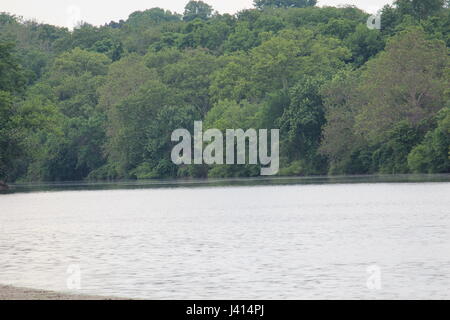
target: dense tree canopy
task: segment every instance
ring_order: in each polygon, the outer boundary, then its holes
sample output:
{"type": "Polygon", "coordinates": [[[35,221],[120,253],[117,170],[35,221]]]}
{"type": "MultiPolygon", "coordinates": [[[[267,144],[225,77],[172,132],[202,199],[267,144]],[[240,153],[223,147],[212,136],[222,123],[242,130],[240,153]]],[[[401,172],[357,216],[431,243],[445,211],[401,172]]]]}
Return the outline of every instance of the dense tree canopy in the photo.
{"type": "Polygon", "coordinates": [[[450,172],[450,89],[450,10],[445,0],[399,0],[383,8],[381,30],[370,30],[366,25],[368,14],[354,7],[316,7],[314,0],[256,0],[254,9],[245,10],[233,15],[214,12],[212,7],[201,1],[189,1],[182,15],[159,8],[133,12],[128,19],[97,26],[83,24],[73,30],[32,22],[3,12],[0,17],[0,181],[53,181],[93,179],[255,176],[260,172],[258,165],[197,165],[177,166],[170,161],[172,131],[179,128],[193,129],[194,120],[203,120],[206,127],[224,130],[228,128],[280,128],[280,175],[450,172]]]}
{"type": "Polygon", "coordinates": [[[18,63],[13,51],[14,45],[10,43],[0,43],[0,130],[0,181],[9,177],[14,169],[14,161],[21,155],[20,138],[21,138],[18,125],[15,120],[16,114],[15,105],[15,95],[20,94],[24,88],[25,80],[22,69],[18,63]]]}
{"type": "Polygon", "coordinates": [[[445,1],[443,0],[396,0],[395,4],[397,7],[400,15],[410,15],[416,17],[414,18],[422,19],[426,18],[431,15],[439,11],[444,5],[445,1]]]}
{"type": "Polygon", "coordinates": [[[442,41],[426,39],[425,34],[420,29],[411,29],[400,33],[389,40],[385,51],[366,64],[366,68],[358,75],[350,87],[347,79],[337,80],[341,83],[325,94],[328,110],[328,120],[324,129],[325,137],[321,146],[326,154],[330,156],[334,165],[344,165],[351,158],[353,153],[371,145],[376,151],[373,155],[382,159],[372,159],[372,169],[389,173],[409,172],[406,160],[412,147],[419,142],[425,131],[429,130],[438,112],[448,104],[448,96],[446,92],[450,86],[448,72],[450,65],[448,50],[442,41]],[[403,147],[407,148],[394,159],[384,159],[400,151],[403,147]],[[397,143],[386,150],[395,139],[400,139],[397,143]],[[349,96],[340,101],[343,91],[349,96]],[[345,146],[338,147],[342,141],[346,141],[345,146]],[[396,164],[387,166],[390,161],[396,164]]]}
{"type": "Polygon", "coordinates": [[[211,6],[206,3],[202,1],[190,1],[185,7],[185,9],[183,19],[185,21],[191,21],[196,19],[200,19],[205,20],[211,17],[213,10],[211,6]]]}
{"type": "Polygon", "coordinates": [[[317,0],[255,0],[254,5],[258,8],[294,8],[292,7],[300,8],[304,8],[310,6],[315,6],[317,2],[317,0]]]}

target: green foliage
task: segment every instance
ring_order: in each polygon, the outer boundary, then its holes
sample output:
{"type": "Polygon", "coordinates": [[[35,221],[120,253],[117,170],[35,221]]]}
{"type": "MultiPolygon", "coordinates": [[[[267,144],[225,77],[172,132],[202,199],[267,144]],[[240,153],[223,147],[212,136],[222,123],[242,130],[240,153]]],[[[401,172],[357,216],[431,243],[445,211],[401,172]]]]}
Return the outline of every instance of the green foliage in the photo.
{"type": "Polygon", "coordinates": [[[109,138],[105,148],[107,154],[109,159],[115,166],[119,177],[129,177],[132,170],[145,160],[145,150],[148,139],[148,135],[147,128],[155,118],[160,108],[178,104],[177,98],[174,95],[172,90],[158,80],[149,80],[139,87],[135,93],[119,101],[112,107],[115,109],[108,114],[110,120],[107,125],[109,138]]]}
{"type": "Polygon", "coordinates": [[[164,22],[175,22],[181,20],[181,16],[168,10],[166,10],[159,8],[153,8],[148,10],[132,12],[128,18],[126,25],[134,29],[145,28],[149,26],[152,26],[160,24],[164,22]]]}
{"type": "Polygon", "coordinates": [[[286,154],[289,161],[302,160],[303,166],[308,165],[310,169],[309,173],[319,173],[326,164],[323,158],[317,152],[321,140],[322,128],[325,123],[325,114],[322,99],[319,93],[321,87],[324,83],[324,78],[309,76],[300,80],[290,91],[290,103],[279,120],[282,139],[281,143],[282,147],[282,154],[286,154]]]}
{"type": "Polygon", "coordinates": [[[4,179],[8,177],[9,173],[12,169],[13,165],[12,163],[14,158],[18,156],[16,148],[15,149],[17,142],[14,138],[12,130],[14,130],[13,124],[11,120],[13,110],[12,109],[13,104],[10,92],[0,91],[0,159],[0,179],[4,179]]]}
{"type": "Polygon", "coordinates": [[[345,42],[350,50],[352,51],[352,59],[356,66],[360,67],[364,64],[370,59],[375,56],[384,49],[384,42],[379,31],[373,30],[368,29],[365,25],[362,24],[357,26],[355,32],[351,33],[345,40],[345,42]]]}
{"type": "Polygon", "coordinates": [[[175,106],[169,106],[158,110],[154,119],[150,122],[145,130],[146,140],[144,160],[137,168],[130,172],[139,179],[154,178],[177,177],[179,167],[173,164],[170,158],[171,150],[173,146],[171,142],[171,135],[173,131],[180,128],[184,128],[189,129],[192,133],[194,121],[200,118],[196,109],[190,106],[177,107],[175,106]]]}
{"type": "Polygon", "coordinates": [[[422,143],[416,146],[411,152],[408,157],[408,166],[412,172],[421,173],[450,173],[450,108],[445,108],[437,115],[438,121],[438,125],[436,129],[427,133],[422,143]]]}
{"type": "Polygon", "coordinates": [[[209,93],[209,89],[211,82],[211,76],[218,67],[217,58],[206,51],[207,50],[189,50],[184,52],[181,59],[174,63],[166,65],[161,71],[161,80],[167,85],[175,89],[180,97],[183,99],[184,103],[194,106],[202,116],[205,116],[211,106],[209,93]]]}
{"type": "Polygon", "coordinates": [[[21,146],[23,135],[22,125],[16,117],[18,113],[15,107],[15,95],[20,95],[23,91],[25,83],[25,79],[22,68],[20,66],[14,53],[14,46],[10,43],[0,42],[0,134],[0,179],[5,180],[8,178],[14,178],[14,172],[16,169],[15,161],[20,158],[23,153],[21,146]]]}
{"type": "Polygon", "coordinates": [[[212,15],[213,10],[211,6],[206,3],[202,1],[189,1],[185,7],[185,9],[183,19],[185,21],[191,21],[196,19],[200,19],[205,20],[211,17],[212,15]]]}
{"type": "Polygon", "coordinates": [[[449,134],[450,68],[448,52],[450,44],[450,8],[441,0],[400,0],[382,9],[382,30],[369,30],[366,25],[368,14],[355,7],[316,7],[316,0],[256,0],[254,9],[243,10],[235,15],[217,13],[203,1],[189,1],[183,15],[159,8],[133,12],[128,19],[98,27],[84,23],[73,30],[37,23],[4,13],[0,13],[0,180],[56,181],[90,179],[205,177],[244,177],[260,175],[259,165],[197,165],[175,166],[170,159],[172,144],[170,137],[173,130],[183,128],[193,131],[193,121],[203,120],[205,129],[255,128],[280,129],[280,175],[403,173],[412,172],[449,172],[449,134]]]}
{"type": "Polygon", "coordinates": [[[0,90],[13,93],[20,93],[24,89],[25,83],[25,76],[16,56],[14,54],[14,44],[9,42],[0,42],[0,75],[1,73],[0,82],[0,90]]]}
{"type": "Polygon", "coordinates": [[[388,174],[393,174],[408,173],[407,157],[413,147],[419,143],[421,139],[420,132],[415,128],[410,125],[406,120],[395,125],[395,127],[387,132],[385,140],[374,150],[372,158],[373,160],[373,168],[378,172],[388,174]]]}
{"type": "Polygon", "coordinates": [[[199,19],[196,19],[187,23],[182,36],[178,39],[176,41],[177,46],[181,49],[192,48],[205,48],[216,51],[221,51],[222,44],[226,40],[228,35],[231,31],[231,26],[225,21],[221,21],[218,19],[213,19],[215,20],[206,22],[199,19]]]}
{"type": "Polygon", "coordinates": [[[449,80],[443,71],[449,68],[450,59],[447,54],[448,50],[442,42],[434,40],[427,40],[425,35],[420,29],[412,29],[400,33],[389,41],[385,52],[375,59],[368,62],[367,68],[363,74],[360,87],[361,110],[357,116],[356,131],[367,136],[369,140],[376,140],[381,133],[389,129],[398,122],[405,120],[415,126],[423,120],[433,116],[440,110],[445,103],[444,90],[449,87],[449,80]]]}
{"type": "Polygon", "coordinates": [[[365,170],[361,166],[361,162],[355,166],[361,169],[360,173],[372,172],[393,173],[406,173],[411,169],[418,171],[421,147],[410,156],[410,166],[407,160],[410,152],[421,140],[425,131],[429,130],[429,122],[445,104],[446,92],[449,86],[448,80],[449,62],[447,50],[441,41],[427,40],[422,30],[414,28],[400,33],[388,42],[386,50],[366,64],[360,75],[347,76],[333,81],[326,92],[327,124],[324,131],[324,139],[321,149],[332,161],[333,170],[348,173],[354,173],[355,162],[360,156],[355,157],[362,149],[368,149],[372,155],[372,161],[364,160],[365,170]]]}
{"type": "Polygon", "coordinates": [[[399,11],[400,15],[410,15],[418,19],[424,19],[429,16],[437,12],[444,7],[444,0],[396,0],[395,4],[399,11]]]}
{"type": "Polygon", "coordinates": [[[446,26],[444,21],[448,21],[445,17],[449,12],[448,7],[446,4],[447,0],[396,0],[393,6],[386,5],[382,11],[382,30],[384,34],[392,35],[401,29],[404,24],[411,26],[419,24],[426,25],[429,20],[439,16],[438,21],[444,24],[440,26],[441,30],[445,32],[446,26]]]}
{"type": "Polygon", "coordinates": [[[105,114],[97,110],[98,98],[97,90],[103,82],[108,69],[110,61],[105,55],[87,51],[78,48],[64,53],[54,61],[48,72],[43,78],[41,82],[30,88],[29,94],[23,106],[29,106],[34,103],[38,102],[43,110],[50,108],[52,117],[48,119],[56,122],[50,129],[38,131],[31,136],[31,140],[36,141],[43,147],[39,150],[35,150],[31,147],[27,148],[32,152],[27,179],[34,180],[79,180],[84,178],[93,170],[102,165],[105,161],[102,150],[105,139],[105,114]]]}
{"type": "Polygon", "coordinates": [[[259,106],[255,104],[252,104],[244,100],[239,103],[227,100],[223,100],[214,105],[214,106],[207,115],[205,119],[205,128],[216,128],[225,132],[226,129],[233,128],[241,128],[245,130],[251,128],[260,128],[259,117],[259,106]]]}
{"type": "Polygon", "coordinates": [[[261,9],[266,8],[291,8],[293,7],[298,8],[302,8],[311,6],[315,6],[317,2],[316,0],[254,0],[254,4],[256,7],[261,9]]]}
{"type": "Polygon", "coordinates": [[[255,31],[251,30],[250,26],[249,26],[248,22],[242,22],[237,24],[234,31],[227,39],[224,44],[225,51],[230,52],[243,51],[247,51],[253,48],[259,44],[259,40],[255,31]]]}

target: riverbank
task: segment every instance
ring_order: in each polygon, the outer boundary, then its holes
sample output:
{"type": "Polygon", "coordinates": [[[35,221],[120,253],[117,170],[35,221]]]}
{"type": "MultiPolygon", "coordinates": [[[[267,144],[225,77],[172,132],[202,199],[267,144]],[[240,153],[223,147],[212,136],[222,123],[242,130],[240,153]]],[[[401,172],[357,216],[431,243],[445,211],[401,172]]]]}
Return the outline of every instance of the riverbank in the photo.
{"type": "Polygon", "coordinates": [[[94,296],[62,293],[58,292],[24,288],[9,286],[0,285],[0,300],[125,300],[120,298],[114,297],[94,296]]]}
{"type": "Polygon", "coordinates": [[[214,187],[247,186],[290,185],[352,184],[359,183],[365,184],[370,183],[410,183],[433,182],[450,182],[450,174],[402,174],[398,175],[362,175],[340,176],[288,176],[266,177],[230,178],[188,179],[148,180],[129,180],[107,181],[84,181],[33,183],[11,183],[8,190],[2,193],[54,192],[52,191],[78,191],[111,190],[155,189],[179,188],[214,187]]]}

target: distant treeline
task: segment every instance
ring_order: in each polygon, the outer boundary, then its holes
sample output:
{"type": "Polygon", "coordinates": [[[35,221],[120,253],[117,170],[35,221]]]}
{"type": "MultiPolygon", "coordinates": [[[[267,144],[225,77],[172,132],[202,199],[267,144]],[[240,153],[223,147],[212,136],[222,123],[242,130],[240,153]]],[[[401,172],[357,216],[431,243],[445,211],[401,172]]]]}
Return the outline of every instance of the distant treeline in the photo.
{"type": "Polygon", "coordinates": [[[387,173],[450,173],[449,147],[450,143],[450,17],[449,0],[400,0],[382,9],[381,30],[371,30],[366,25],[369,15],[355,7],[315,7],[315,0],[256,0],[254,9],[241,11],[235,15],[219,14],[202,1],[189,1],[183,15],[158,8],[135,12],[125,21],[113,22],[100,27],[83,24],[73,30],[24,20],[8,13],[0,14],[0,181],[55,181],[93,179],[256,176],[261,172],[256,165],[210,166],[205,165],[177,166],[171,162],[171,132],[178,128],[192,129],[195,120],[203,120],[205,126],[224,130],[228,128],[280,128],[280,175],[358,174],[387,173]]]}

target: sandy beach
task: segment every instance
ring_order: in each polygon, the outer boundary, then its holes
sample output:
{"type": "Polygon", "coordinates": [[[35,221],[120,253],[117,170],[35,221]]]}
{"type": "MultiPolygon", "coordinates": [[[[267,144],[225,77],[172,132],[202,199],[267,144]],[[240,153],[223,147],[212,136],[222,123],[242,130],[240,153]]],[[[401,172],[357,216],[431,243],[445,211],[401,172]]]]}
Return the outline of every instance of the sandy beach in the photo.
{"type": "Polygon", "coordinates": [[[61,293],[57,292],[34,289],[22,288],[10,286],[0,285],[0,300],[125,300],[120,298],[115,297],[93,296],[61,293]]]}

